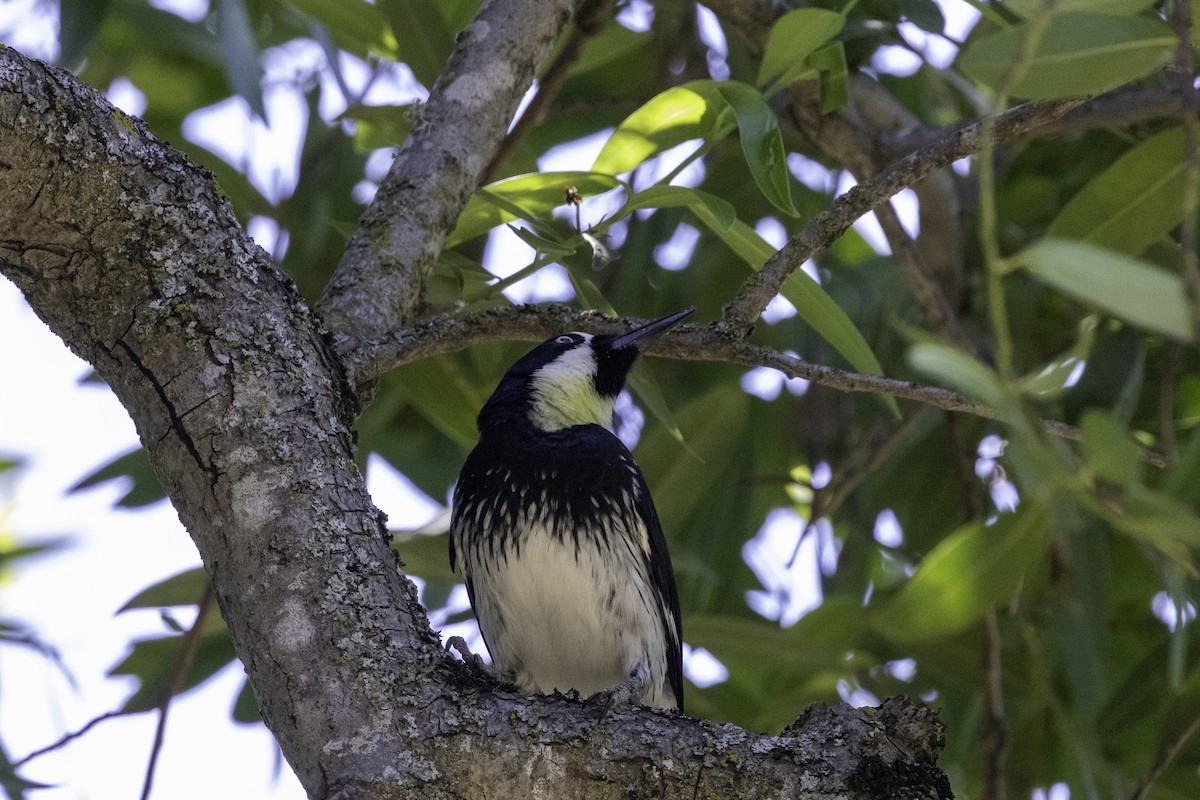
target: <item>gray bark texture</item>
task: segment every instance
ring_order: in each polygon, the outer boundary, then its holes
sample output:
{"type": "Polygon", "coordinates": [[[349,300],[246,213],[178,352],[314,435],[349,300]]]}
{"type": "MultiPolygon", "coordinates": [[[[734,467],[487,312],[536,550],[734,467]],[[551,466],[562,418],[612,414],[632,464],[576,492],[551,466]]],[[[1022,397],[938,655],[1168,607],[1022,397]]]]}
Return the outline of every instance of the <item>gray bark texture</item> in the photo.
{"type": "Polygon", "coordinates": [[[478,186],[540,64],[546,58],[582,0],[494,0],[485,4],[471,26],[464,32],[411,133],[353,235],[325,293],[323,313],[335,335],[336,348],[354,375],[358,356],[368,350],[363,345],[383,336],[419,311],[422,289],[462,208],[478,186]]]}
{"type": "MultiPolygon", "coordinates": [[[[105,379],[132,416],[158,476],[200,551],[264,717],[309,795],[314,798],[649,797],[945,798],[950,788],[935,762],[944,741],[940,724],[924,707],[897,697],[876,710],[813,707],[777,736],[665,713],[631,708],[601,721],[598,710],[579,701],[525,696],[489,684],[443,653],[413,590],[397,564],[383,523],[355,466],[352,424],[358,403],[342,355],[357,340],[384,336],[411,311],[368,306],[356,317],[360,293],[417,298],[397,271],[426,269],[398,254],[386,263],[344,261],[329,295],[330,335],[275,264],[244,232],[211,177],[70,75],[0,47],[0,270],[18,285],[38,315],[105,379]]],[[[382,224],[396,243],[444,236],[488,157],[474,159],[430,218],[371,216],[396,207],[396,194],[385,194],[365,219],[360,239],[382,224]]],[[[504,85],[526,84],[556,36],[548,30],[517,72],[504,85]]],[[[429,119],[409,151],[432,154],[442,139],[429,119]]],[[[403,177],[408,161],[393,171],[405,192],[442,191],[432,179],[416,185],[403,177]]],[[[505,126],[479,134],[494,147],[505,126]]],[[[545,12],[561,30],[566,11],[545,12]]]]}

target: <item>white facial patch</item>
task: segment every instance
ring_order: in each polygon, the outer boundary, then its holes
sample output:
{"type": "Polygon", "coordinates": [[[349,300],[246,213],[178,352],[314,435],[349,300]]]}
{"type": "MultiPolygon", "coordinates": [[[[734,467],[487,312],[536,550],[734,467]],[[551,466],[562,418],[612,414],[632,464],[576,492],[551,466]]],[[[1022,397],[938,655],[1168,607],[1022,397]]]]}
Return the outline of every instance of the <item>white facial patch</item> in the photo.
{"type": "Polygon", "coordinates": [[[533,402],[531,417],[534,424],[544,430],[553,431],[573,426],[594,423],[607,428],[611,426],[615,398],[602,397],[596,390],[595,378],[598,366],[591,345],[592,335],[583,333],[584,343],[569,350],[533,373],[531,383],[533,402]]]}

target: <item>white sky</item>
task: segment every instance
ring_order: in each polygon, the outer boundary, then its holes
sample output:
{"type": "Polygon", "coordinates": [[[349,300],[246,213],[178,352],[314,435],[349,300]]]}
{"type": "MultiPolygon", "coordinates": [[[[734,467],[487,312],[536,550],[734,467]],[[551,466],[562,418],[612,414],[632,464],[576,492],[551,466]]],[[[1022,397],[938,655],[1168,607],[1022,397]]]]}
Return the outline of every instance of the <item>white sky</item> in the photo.
{"type": "MultiPolygon", "coordinates": [[[[25,543],[62,534],[70,536],[70,549],[23,563],[14,580],[0,589],[0,617],[22,620],[59,650],[78,687],[32,652],[0,645],[0,737],[16,759],[120,705],[132,689],[129,681],[103,677],[123,657],[130,638],[163,635],[165,627],[153,610],[115,616],[115,610],[145,586],[199,564],[195,549],[167,503],[132,511],[112,507],[121,492],[114,483],[70,496],[64,489],[138,443],[129,417],[105,388],[78,383],[90,371],[28,310],[15,287],[1,278],[0,282],[0,456],[23,456],[29,466],[13,480],[0,478],[0,520],[25,543]]],[[[227,720],[243,675],[231,667],[201,689],[173,702],[153,796],[178,799],[224,797],[301,798],[303,793],[287,765],[275,775],[277,747],[262,726],[234,727],[227,720]]],[[[31,795],[41,800],[138,797],[154,731],[155,714],[107,721],[63,750],[32,762],[21,775],[60,786],[31,795]]],[[[269,126],[247,120],[241,100],[228,101],[189,122],[189,138],[206,142],[233,163],[250,163],[252,179],[271,197],[285,197],[295,184],[297,129],[307,111],[286,86],[266,95],[269,126]]],[[[814,584],[822,549],[833,546],[819,534],[807,537],[794,564],[783,565],[796,547],[799,524],[793,512],[781,512],[746,547],[746,557],[768,590],[747,599],[762,611],[790,623],[820,602],[814,584]]],[[[367,473],[372,495],[397,527],[417,527],[439,509],[377,459],[367,473]]],[[[10,0],[0,4],[0,32],[8,32],[7,43],[42,57],[55,24],[38,0],[10,0]]],[[[509,290],[513,300],[566,297],[570,288],[561,270],[549,269],[509,290]]],[[[542,169],[588,169],[602,139],[582,147],[560,148],[543,159],[542,169]]],[[[490,262],[519,265],[529,262],[529,248],[507,232],[489,243],[490,262]]],[[[742,386],[767,398],[785,386],[777,373],[758,369],[747,374],[742,386]]],[[[931,59],[946,59],[946,41],[906,29],[903,35],[931,59]]],[[[973,13],[963,0],[943,0],[956,38],[973,22],[973,13]]],[[[379,85],[393,97],[422,93],[400,68],[379,85]]],[[[271,54],[280,70],[313,61],[312,47],[297,42],[285,58],[271,54]]],[[[140,94],[127,81],[109,89],[114,102],[139,114],[140,94]]],[[[700,22],[714,54],[709,67],[718,75],[723,65],[719,32],[702,13],[700,22]]],[[[685,233],[676,247],[658,255],[665,263],[682,264],[696,241],[685,233]]],[[[911,197],[897,201],[905,224],[915,234],[916,204],[911,197]]],[[[352,87],[366,79],[362,65],[349,58],[342,65],[352,87]]],[[[872,219],[855,226],[876,247],[887,250],[872,219]]],[[[696,672],[719,678],[720,665],[688,657],[696,672]]],[[[637,1],[625,12],[627,19],[644,21],[650,7],[637,1]]],[[[785,301],[772,307],[771,322],[795,313],[785,301]]],[[[699,163],[679,179],[694,186],[703,176],[699,163]]],[[[771,220],[757,226],[769,241],[779,237],[771,220]]],[[[329,118],[339,111],[336,101],[322,100],[321,113],[329,118]]],[[[275,245],[270,225],[259,225],[265,247],[275,245]]],[[[661,169],[669,169],[685,153],[665,155],[661,169]]],[[[787,382],[788,391],[803,393],[805,382],[787,382]]],[[[169,4],[196,10],[196,2],[176,0],[169,4]]],[[[885,523],[880,536],[899,536],[885,523]]],[[[793,165],[813,177],[811,165],[793,165]]]]}

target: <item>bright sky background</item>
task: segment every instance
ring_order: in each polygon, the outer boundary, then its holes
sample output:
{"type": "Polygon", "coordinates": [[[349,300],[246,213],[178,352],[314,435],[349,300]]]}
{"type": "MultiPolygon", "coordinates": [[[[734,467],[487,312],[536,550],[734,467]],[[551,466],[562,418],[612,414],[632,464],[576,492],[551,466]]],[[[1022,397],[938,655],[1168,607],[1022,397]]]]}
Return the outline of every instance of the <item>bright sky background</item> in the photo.
{"type": "MultiPolygon", "coordinates": [[[[49,743],[101,713],[117,708],[132,691],[131,681],[103,677],[123,657],[130,638],[162,635],[165,629],[156,612],[146,610],[117,615],[113,612],[144,587],[199,564],[195,549],[167,502],[133,512],[112,507],[122,488],[114,483],[67,496],[66,489],[104,463],[136,446],[137,438],[127,414],[107,389],[79,381],[90,372],[29,310],[12,283],[0,278],[0,457],[25,457],[27,469],[0,477],[0,518],[25,544],[65,534],[71,542],[67,550],[24,562],[12,582],[0,588],[0,617],[23,621],[59,651],[75,685],[38,655],[20,648],[0,646],[0,731],[13,759],[49,743]]],[[[228,668],[201,689],[173,702],[153,797],[179,799],[225,797],[302,798],[304,794],[263,727],[230,725],[229,712],[242,680],[241,668],[228,668]]],[[[25,778],[60,783],[59,788],[30,794],[38,800],[136,798],[140,791],[157,715],[145,714],[105,722],[61,751],[37,759],[21,772],[25,778]]],[[[187,134],[235,163],[249,162],[256,183],[270,196],[283,197],[294,187],[297,137],[306,110],[293,91],[283,86],[266,94],[269,127],[247,119],[241,100],[229,100],[192,119],[187,134]]],[[[813,582],[821,559],[832,555],[829,531],[807,538],[789,567],[802,521],[792,511],[777,511],[743,552],[766,588],[747,599],[764,614],[790,624],[821,601],[813,582]]],[[[433,518],[446,498],[424,499],[380,459],[369,464],[368,483],[374,499],[398,527],[415,527],[433,518]]],[[[0,32],[9,32],[6,43],[45,58],[57,21],[43,16],[53,5],[35,0],[0,2],[0,32]]],[[[334,89],[316,44],[299,42],[266,54],[266,69],[322,71],[322,87],[334,89]]],[[[514,299],[544,299],[570,296],[563,272],[551,267],[512,289],[514,299]]],[[[742,381],[746,390],[770,399],[783,391],[804,392],[805,381],[788,381],[770,370],[751,370],[742,381]]],[[[549,153],[541,169],[587,169],[603,137],[549,153]]],[[[903,36],[937,66],[953,59],[954,44],[905,24],[903,36]]],[[[530,251],[507,232],[488,245],[490,264],[528,264],[530,251]]],[[[698,236],[684,228],[656,254],[664,268],[684,267],[698,236]]],[[[405,68],[398,68],[374,89],[381,99],[422,94],[405,68]]],[[[949,39],[959,39],[977,15],[963,0],[939,0],[947,13],[949,39]]],[[[699,17],[714,76],[722,78],[724,41],[704,9],[699,17]]],[[[834,177],[814,163],[794,155],[789,162],[798,178],[825,191],[834,177]]],[[[145,107],[135,86],[119,82],[109,89],[110,99],[135,115],[145,107]]],[[[917,59],[901,47],[875,66],[902,73],[916,69],[917,59]]],[[[270,220],[258,219],[249,229],[269,251],[284,245],[270,220]]],[[[897,201],[905,224],[915,234],[916,200],[908,192],[897,201]]],[[[204,11],[204,0],[174,0],[154,4],[178,8],[189,18],[204,11]]],[[[775,245],[783,244],[782,227],[769,219],[757,222],[758,232],[775,245]]],[[[875,536],[885,543],[903,535],[893,519],[881,518],[875,536]]],[[[719,677],[720,666],[700,659],[689,663],[697,679],[719,677]]],[[[872,218],[856,227],[878,249],[887,250],[872,218]]],[[[636,1],[622,19],[632,26],[646,23],[647,6],[636,1]]],[[[325,91],[320,112],[328,118],[340,111],[336,91],[325,91]]],[[[782,299],[768,310],[768,322],[790,316],[795,311],[782,299]]],[[[366,73],[349,58],[341,64],[352,85],[366,73]]],[[[684,149],[663,156],[661,169],[669,169],[688,153],[684,149]]],[[[699,164],[679,177],[693,184],[703,176],[699,164]]],[[[387,155],[371,160],[376,178],[387,165],[387,155]]],[[[850,700],[872,701],[846,687],[850,700]]],[[[1063,792],[1051,792],[1050,800],[1066,800],[1063,792]]]]}

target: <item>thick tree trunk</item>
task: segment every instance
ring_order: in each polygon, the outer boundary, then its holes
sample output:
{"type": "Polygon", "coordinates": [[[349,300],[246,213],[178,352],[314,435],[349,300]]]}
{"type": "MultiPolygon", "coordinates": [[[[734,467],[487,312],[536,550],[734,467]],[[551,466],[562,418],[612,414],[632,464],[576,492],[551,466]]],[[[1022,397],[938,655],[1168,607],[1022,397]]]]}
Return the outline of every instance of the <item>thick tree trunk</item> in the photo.
{"type": "Polygon", "coordinates": [[[934,762],[942,744],[940,724],[924,708],[895,699],[874,713],[841,707],[813,709],[782,734],[770,736],[639,708],[599,721],[597,709],[553,698],[531,698],[485,686],[441,652],[411,585],[396,566],[380,514],[373,506],[354,463],[355,396],[324,331],[275,264],[246,236],[211,178],[72,77],[6,48],[0,50],[0,269],[19,286],[37,313],[107,381],[132,416],[156,471],[201,554],[267,722],[311,797],[680,797],[939,798],[950,792],[934,762]]]}

